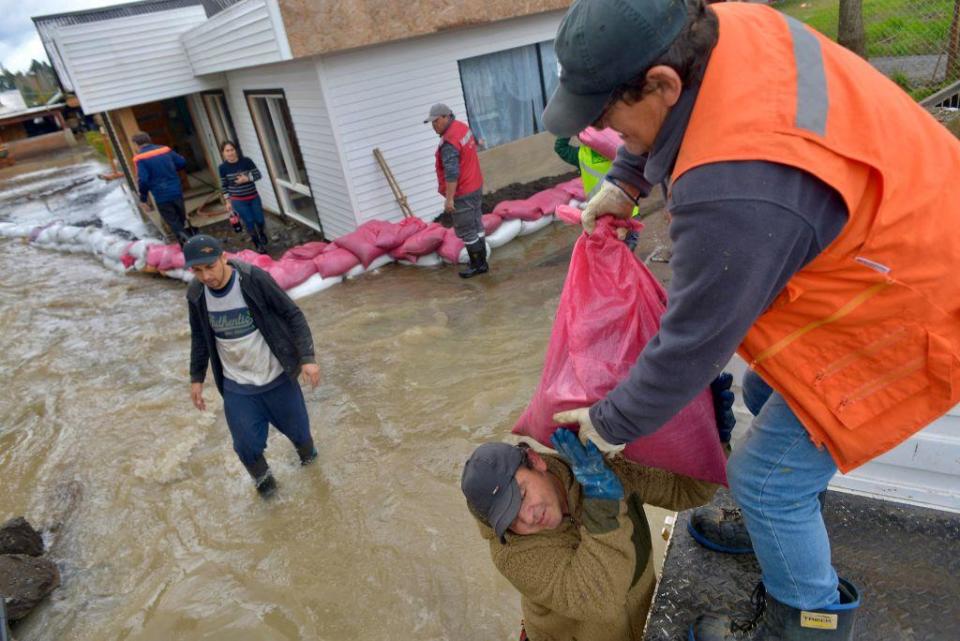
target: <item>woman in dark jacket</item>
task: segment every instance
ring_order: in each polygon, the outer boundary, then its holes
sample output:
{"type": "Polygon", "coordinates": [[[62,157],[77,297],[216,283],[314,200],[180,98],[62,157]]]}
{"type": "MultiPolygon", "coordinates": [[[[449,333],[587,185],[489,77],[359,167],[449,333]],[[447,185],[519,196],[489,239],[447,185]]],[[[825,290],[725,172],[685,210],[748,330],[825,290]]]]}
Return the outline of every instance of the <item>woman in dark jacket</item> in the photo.
{"type": "Polygon", "coordinates": [[[265,231],[265,222],[261,200],[255,184],[263,175],[249,157],[240,156],[235,143],[228,140],[221,144],[220,149],[224,162],[219,165],[220,179],[230,207],[240,217],[258,252],[265,253],[268,240],[265,231]]]}

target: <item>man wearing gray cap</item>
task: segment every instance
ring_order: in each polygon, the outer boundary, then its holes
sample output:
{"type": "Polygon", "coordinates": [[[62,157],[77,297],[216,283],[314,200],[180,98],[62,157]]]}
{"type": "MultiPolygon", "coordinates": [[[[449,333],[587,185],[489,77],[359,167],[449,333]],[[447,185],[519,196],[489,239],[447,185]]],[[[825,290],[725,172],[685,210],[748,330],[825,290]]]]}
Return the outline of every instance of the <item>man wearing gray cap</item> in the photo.
{"type": "Polygon", "coordinates": [[[188,240],[183,249],[185,264],[195,276],[187,291],[191,338],[191,399],[198,410],[206,410],[203,388],[208,366],[212,369],[216,386],[223,398],[225,416],[236,454],[253,479],[258,493],[265,497],[274,494],[276,483],[264,455],[269,427],[271,423],[293,443],[303,466],[311,463],[318,455],[310,430],[305,400],[296,378],[301,374],[315,387],[320,383],[320,371],[315,359],[312,335],[302,311],[265,271],[241,261],[228,260],[218,240],[208,235],[197,235],[188,240]]]}
{"type": "Polygon", "coordinates": [[[465,244],[470,260],[469,267],[459,273],[463,279],[487,272],[489,268],[486,259],[486,244],[481,211],[483,180],[478,157],[476,140],[472,132],[466,124],[456,119],[451,109],[446,104],[438,103],[432,106],[424,123],[430,123],[441,139],[435,155],[435,163],[439,192],[444,198],[444,211],[452,215],[455,233],[465,244]]]}
{"type": "Polygon", "coordinates": [[[626,378],[597,404],[556,415],[559,424],[575,424],[604,451],[655,431],[682,408],[737,351],[774,391],[728,463],[728,478],[762,571],[755,618],[742,624],[726,617],[702,616],[689,629],[689,641],[760,640],[848,641],[861,603],[857,588],[836,575],[818,497],[837,471],[847,472],[894,447],[960,402],[960,385],[945,386],[936,364],[960,360],[960,280],[960,228],[954,223],[960,195],[960,143],[901,90],[862,59],[795,20],[760,4],[722,3],[707,7],[702,0],[577,0],[563,19],[554,44],[562,74],[542,120],[555,135],[570,135],[595,122],[621,132],[628,152],[647,155],[643,168],[618,156],[602,189],[583,214],[584,228],[589,234],[598,215],[626,217],[645,185],[669,184],[673,275],[662,325],[626,378]]]}
{"type": "Polygon", "coordinates": [[[584,447],[573,433],[559,428],[551,440],[558,453],[539,454],[525,444],[487,443],[477,448],[465,465],[460,484],[469,508],[489,545],[494,566],[520,591],[524,625],[521,638],[536,641],[640,641],[655,585],[650,534],[642,504],[647,503],[678,511],[708,502],[718,486],[631,463],[618,456],[608,462],[591,442],[584,447]]]}

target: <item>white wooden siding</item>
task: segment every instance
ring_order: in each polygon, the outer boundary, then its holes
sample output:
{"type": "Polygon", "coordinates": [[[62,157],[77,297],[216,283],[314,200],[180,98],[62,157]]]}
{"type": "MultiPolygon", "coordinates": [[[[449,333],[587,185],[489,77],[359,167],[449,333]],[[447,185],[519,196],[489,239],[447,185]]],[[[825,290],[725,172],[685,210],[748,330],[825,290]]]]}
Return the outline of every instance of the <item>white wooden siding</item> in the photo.
{"type": "Polygon", "coordinates": [[[275,212],[281,212],[246,99],[243,91],[282,89],[285,95],[315,202],[325,235],[331,239],[354,230],[356,224],[341,165],[315,61],[306,59],[227,72],[229,88],[225,91],[243,153],[251,158],[261,169],[265,177],[258,185],[265,207],[275,212]]]}
{"type": "Polygon", "coordinates": [[[276,0],[245,0],[231,6],[199,25],[183,33],[181,39],[195,74],[200,75],[272,63],[290,59],[291,55],[284,28],[278,12],[271,11],[270,3],[275,4],[276,0]]]}
{"type": "Polygon", "coordinates": [[[431,127],[423,122],[431,103],[442,102],[448,104],[460,119],[465,119],[465,105],[457,60],[554,39],[563,11],[538,15],[325,56],[320,61],[323,88],[328,100],[359,222],[375,218],[399,221],[402,214],[384,177],[372,154],[373,148],[380,148],[416,214],[427,220],[441,212],[442,199],[437,192],[433,156],[439,140],[431,127]]]}
{"type": "Polygon", "coordinates": [[[222,76],[195,77],[180,41],[182,33],[207,19],[201,6],[185,8],[64,27],[56,30],[54,37],[84,111],[92,113],[122,108],[220,87],[223,81],[222,76]]]}

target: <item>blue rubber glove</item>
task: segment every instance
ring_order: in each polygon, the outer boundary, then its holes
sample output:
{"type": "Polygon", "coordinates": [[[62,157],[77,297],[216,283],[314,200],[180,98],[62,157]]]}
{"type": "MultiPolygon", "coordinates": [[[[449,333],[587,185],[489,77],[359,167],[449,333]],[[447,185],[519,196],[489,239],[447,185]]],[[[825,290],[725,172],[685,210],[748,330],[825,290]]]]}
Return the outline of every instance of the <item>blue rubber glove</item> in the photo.
{"type": "Polygon", "coordinates": [[[570,465],[576,480],[581,484],[585,498],[619,501],[623,499],[624,491],[621,482],[606,464],[603,455],[592,441],[588,441],[585,447],[574,433],[566,429],[561,428],[556,430],[551,438],[551,442],[559,454],[565,458],[570,465]]]}
{"type": "Polygon", "coordinates": [[[728,443],[736,423],[736,419],[732,409],[734,402],[734,394],[731,389],[733,381],[732,374],[725,372],[711,382],[710,386],[712,394],[718,432],[721,443],[728,443]]]}

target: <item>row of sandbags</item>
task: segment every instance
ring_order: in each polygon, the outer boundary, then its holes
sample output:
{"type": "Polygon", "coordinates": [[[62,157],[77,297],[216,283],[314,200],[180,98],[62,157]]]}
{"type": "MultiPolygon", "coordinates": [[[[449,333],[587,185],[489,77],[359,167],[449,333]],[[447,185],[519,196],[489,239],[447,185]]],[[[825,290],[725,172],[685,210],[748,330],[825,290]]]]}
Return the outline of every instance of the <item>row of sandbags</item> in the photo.
{"type": "MultiPolygon", "coordinates": [[[[291,248],[279,260],[247,250],[229,256],[255,265],[265,270],[295,299],[324,290],[335,284],[395,261],[403,265],[436,266],[445,263],[467,263],[468,257],[464,244],[451,229],[412,217],[396,223],[374,220],[362,224],[354,231],[331,242],[311,242],[291,248]]],[[[121,273],[129,271],[153,272],[189,282],[193,276],[184,266],[183,254],[179,246],[152,239],[131,239],[94,226],[80,227],[55,222],[40,227],[0,222],[0,236],[28,238],[32,244],[64,251],[90,253],[98,257],[106,267],[121,273]]],[[[518,237],[536,232],[553,222],[556,207],[584,197],[581,182],[578,178],[538,193],[526,200],[500,202],[493,212],[482,216],[488,253],[518,237]]]]}

